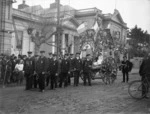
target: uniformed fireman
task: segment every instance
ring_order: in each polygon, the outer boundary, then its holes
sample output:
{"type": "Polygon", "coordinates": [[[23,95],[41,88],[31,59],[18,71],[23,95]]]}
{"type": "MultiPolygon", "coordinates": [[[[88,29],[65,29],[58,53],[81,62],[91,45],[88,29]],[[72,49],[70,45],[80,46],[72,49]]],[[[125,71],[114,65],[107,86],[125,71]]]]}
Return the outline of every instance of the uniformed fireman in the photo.
{"type": "Polygon", "coordinates": [[[30,90],[32,87],[33,83],[33,79],[34,77],[33,76],[35,68],[34,63],[34,61],[32,57],[32,53],[30,50],[28,53],[28,56],[24,62],[24,69],[26,81],[26,85],[25,90],[30,90]]]}
{"type": "Polygon", "coordinates": [[[48,69],[47,65],[48,67],[47,58],[45,56],[45,51],[40,51],[41,56],[39,58],[36,65],[36,71],[38,75],[39,79],[39,88],[41,92],[44,92],[45,88],[45,75],[47,71],[47,67],[48,69]]]}
{"type": "Polygon", "coordinates": [[[51,84],[50,89],[54,89],[57,88],[57,83],[58,69],[58,62],[56,54],[53,54],[53,58],[50,64],[48,64],[52,67],[48,67],[51,69],[49,69],[50,73],[50,78],[51,82],[50,86],[51,84]]]}
{"type": "Polygon", "coordinates": [[[67,87],[68,85],[68,78],[69,70],[70,62],[69,64],[68,54],[65,54],[64,59],[62,59],[61,64],[61,68],[60,81],[59,87],[62,87],[63,82],[64,83],[64,87],[67,87]]]}
{"type": "Polygon", "coordinates": [[[87,53],[86,58],[83,63],[83,67],[84,79],[84,84],[85,86],[87,82],[85,81],[88,80],[88,83],[90,87],[91,85],[91,78],[90,74],[92,65],[92,62],[90,54],[88,54],[87,53]]]}
{"type": "Polygon", "coordinates": [[[74,68],[75,72],[74,79],[74,86],[78,86],[79,82],[79,76],[82,69],[82,60],[80,58],[80,53],[76,53],[76,58],[74,60],[74,68]]]}
{"type": "MultiPolygon", "coordinates": [[[[51,64],[53,59],[53,55],[54,54],[50,53],[49,54],[48,62],[49,66],[48,65],[49,69],[50,69],[51,69],[51,65],[53,64],[51,64]]],[[[50,81],[50,70],[49,71],[48,70],[49,74],[47,74],[46,81],[46,86],[48,86],[50,81]]]]}
{"type": "Polygon", "coordinates": [[[71,53],[69,59],[70,65],[70,69],[69,67],[70,74],[68,76],[68,85],[71,85],[71,77],[73,77],[74,69],[74,55],[72,54],[71,53]]]}
{"type": "Polygon", "coordinates": [[[34,62],[35,66],[34,64],[35,70],[34,75],[34,79],[33,84],[34,82],[34,88],[37,88],[39,80],[39,78],[37,72],[36,65],[37,67],[37,62],[39,58],[39,55],[35,55],[34,60],[34,62]]]}

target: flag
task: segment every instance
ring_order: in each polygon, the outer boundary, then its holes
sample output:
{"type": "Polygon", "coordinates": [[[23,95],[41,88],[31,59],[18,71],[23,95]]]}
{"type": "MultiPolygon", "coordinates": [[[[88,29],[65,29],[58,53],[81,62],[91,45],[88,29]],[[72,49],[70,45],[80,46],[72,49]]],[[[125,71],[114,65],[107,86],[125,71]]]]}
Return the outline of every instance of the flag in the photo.
{"type": "Polygon", "coordinates": [[[93,29],[96,31],[98,31],[99,26],[98,25],[97,20],[92,28],[93,29]]]}
{"type": "Polygon", "coordinates": [[[80,24],[78,28],[77,27],[77,32],[80,34],[87,30],[87,22],[83,22],[85,23],[80,24]]]}

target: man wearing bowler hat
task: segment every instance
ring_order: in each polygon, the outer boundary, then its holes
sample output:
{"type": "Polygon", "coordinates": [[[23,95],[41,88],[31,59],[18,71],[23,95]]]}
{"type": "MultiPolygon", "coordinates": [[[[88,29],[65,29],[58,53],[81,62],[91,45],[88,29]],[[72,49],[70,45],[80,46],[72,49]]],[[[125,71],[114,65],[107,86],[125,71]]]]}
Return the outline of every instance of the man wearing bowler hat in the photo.
{"type": "Polygon", "coordinates": [[[33,74],[35,69],[33,57],[32,59],[32,53],[30,50],[28,53],[28,56],[24,63],[24,69],[26,81],[26,86],[25,90],[30,90],[32,88],[33,82],[33,77],[34,79],[33,74]]]}
{"type": "Polygon", "coordinates": [[[45,51],[40,51],[41,56],[39,58],[37,62],[36,69],[37,73],[39,77],[39,88],[41,92],[44,92],[45,88],[45,73],[47,72],[47,68],[48,64],[47,65],[47,60],[44,54],[45,54],[45,51]]]}

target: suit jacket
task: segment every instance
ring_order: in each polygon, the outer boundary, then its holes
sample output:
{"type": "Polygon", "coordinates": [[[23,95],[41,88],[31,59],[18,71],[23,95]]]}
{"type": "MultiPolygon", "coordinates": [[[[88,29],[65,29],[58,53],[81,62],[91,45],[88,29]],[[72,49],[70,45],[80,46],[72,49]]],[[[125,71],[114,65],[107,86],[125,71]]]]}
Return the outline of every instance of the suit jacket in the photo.
{"type": "Polygon", "coordinates": [[[24,68],[25,74],[33,74],[34,72],[35,68],[34,64],[35,66],[34,61],[34,59],[32,58],[27,58],[24,62],[24,68]]]}
{"type": "Polygon", "coordinates": [[[139,74],[142,76],[149,74],[148,76],[150,77],[150,57],[147,59],[143,60],[139,70],[139,74]]]}
{"type": "Polygon", "coordinates": [[[128,60],[126,61],[122,61],[122,72],[128,72],[130,68],[129,61],[128,60]]]}
{"type": "Polygon", "coordinates": [[[11,60],[7,60],[6,63],[7,68],[7,72],[12,72],[12,64],[11,60]]]}
{"type": "Polygon", "coordinates": [[[70,64],[69,59],[62,59],[61,64],[61,72],[64,73],[68,73],[70,69],[68,68],[70,68],[70,64]]]}
{"type": "Polygon", "coordinates": [[[92,60],[86,60],[88,59],[84,60],[83,65],[83,72],[90,72],[91,71],[91,67],[90,67],[92,64],[92,60]]]}
{"type": "Polygon", "coordinates": [[[70,71],[74,69],[75,62],[73,58],[71,58],[69,59],[70,65],[70,69],[69,67],[70,71]]]}
{"type": "Polygon", "coordinates": [[[52,68],[52,64],[53,58],[48,58],[48,71],[51,72],[52,68]]]}
{"type": "Polygon", "coordinates": [[[37,61],[36,66],[36,72],[38,73],[47,72],[48,66],[48,61],[46,57],[42,57],[44,58],[40,57],[37,61]]]}
{"type": "Polygon", "coordinates": [[[74,68],[79,71],[83,70],[82,69],[82,60],[80,59],[75,58],[74,61],[74,68]]]}
{"type": "Polygon", "coordinates": [[[51,67],[50,72],[51,74],[55,74],[58,73],[58,61],[53,59],[52,59],[51,63],[51,67]]]}

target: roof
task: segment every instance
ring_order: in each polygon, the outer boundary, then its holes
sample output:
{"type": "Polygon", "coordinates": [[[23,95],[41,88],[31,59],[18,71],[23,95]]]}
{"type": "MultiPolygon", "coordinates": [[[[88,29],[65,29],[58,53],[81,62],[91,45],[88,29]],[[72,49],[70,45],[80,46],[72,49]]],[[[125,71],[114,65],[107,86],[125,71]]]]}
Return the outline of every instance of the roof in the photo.
{"type": "Polygon", "coordinates": [[[113,14],[109,13],[107,14],[103,14],[104,21],[105,20],[110,20],[122,25],[126,28],[128,28],[127,25],[123,20],[120,13],[117,9],[115,9],[113,14]],[[119,20],[119,22],[115,20],[116,16],[119,20]]]}
{"type": "Polygon", "coordinates": [[[39,11],[40,13],[43,9],[41,5],[34,5],[36,6],[32,6],[22,9],[19,10],[29,13],[37,14],[37,16],[39,11]]]}

